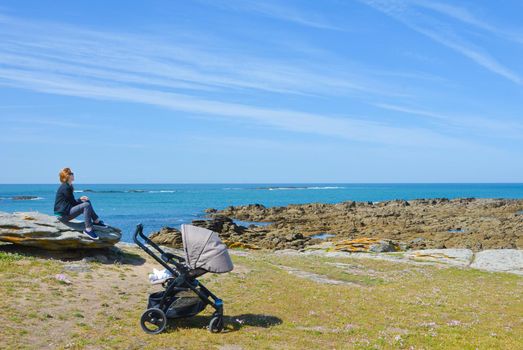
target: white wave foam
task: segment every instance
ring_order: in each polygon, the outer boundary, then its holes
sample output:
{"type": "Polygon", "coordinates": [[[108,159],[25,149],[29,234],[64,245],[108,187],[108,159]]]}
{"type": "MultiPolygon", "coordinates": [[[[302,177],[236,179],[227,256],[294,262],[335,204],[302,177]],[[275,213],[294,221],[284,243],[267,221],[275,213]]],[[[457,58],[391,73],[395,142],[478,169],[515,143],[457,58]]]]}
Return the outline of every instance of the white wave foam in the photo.
{"type": "Polygon", "coordinates": [[[331,186],[321,186],[323,187],[317,186],[310,186],[308,187],[276,187],[260,188],[262,189],[271,190],[269,191],[282,190],[331,190],[340,189],[344,189],[347,187],[331,186]]]}
{"type": "Polygon", "coordinates": [[[344,189],[347,187],[333,186],[327,186],[323,187],[308,187],[307,189],[321,190],[324,189],[330,190],[331,189],[344,189]]]}
{"type": "MultiPolygon", "coordinates": [[[[129,190],[87,190],[87,192],[91,193],[174,193],[177,191],[173,190],[153,190],[149,191],[138,189],[133,189],[129,190]]],[[[82,193],[86,192],[85,190],[74,190],[75,193],[82,193]]]]}

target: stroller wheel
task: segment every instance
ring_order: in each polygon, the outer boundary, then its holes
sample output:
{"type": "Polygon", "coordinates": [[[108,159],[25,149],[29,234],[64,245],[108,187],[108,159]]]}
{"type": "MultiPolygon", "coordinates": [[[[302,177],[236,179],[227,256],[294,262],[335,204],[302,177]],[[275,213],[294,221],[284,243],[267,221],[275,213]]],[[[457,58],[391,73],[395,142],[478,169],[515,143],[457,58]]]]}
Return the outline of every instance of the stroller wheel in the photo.
{"type": "Polygon", "coordinates": [[[211,333],[218,333],[222,331],[224,327],[224,325],[223,316],[215,316],[210,320],[208,328],[211,333]]]}
{"type": "Polygon", "coordinates": [[[167,322],[167,318],[165,314],[161,309],[156,308],[152,308],[146,310],[142,315],[140,321],[141,326],[144,332],[151,334],[158,334],[162,332],[166,327],[167,322]]]}

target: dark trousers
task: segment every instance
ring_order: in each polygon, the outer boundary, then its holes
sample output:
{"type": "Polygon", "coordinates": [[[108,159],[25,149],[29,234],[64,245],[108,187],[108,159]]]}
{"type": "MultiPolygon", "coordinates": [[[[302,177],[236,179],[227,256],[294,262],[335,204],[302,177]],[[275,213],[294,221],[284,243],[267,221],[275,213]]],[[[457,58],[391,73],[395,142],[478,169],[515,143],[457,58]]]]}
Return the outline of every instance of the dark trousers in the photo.
{"type": "Polygon", "coordinates": [[[91,229],[93,222],[97,220],[99,216],[95,212],[90,201],[86,201],[71,208],[68,216],[62,218],[66,221],[69,221],[77,217],[82,214],[84,215],[85,228],[91,229]]]}

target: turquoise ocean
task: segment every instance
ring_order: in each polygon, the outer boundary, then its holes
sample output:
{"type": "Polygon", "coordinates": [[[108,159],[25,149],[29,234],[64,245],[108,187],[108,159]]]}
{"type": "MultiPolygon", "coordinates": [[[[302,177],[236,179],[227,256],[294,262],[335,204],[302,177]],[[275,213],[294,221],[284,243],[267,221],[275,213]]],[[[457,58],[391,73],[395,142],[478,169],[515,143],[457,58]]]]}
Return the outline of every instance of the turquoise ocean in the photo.
{"type": "MultiPolygon", "coordinates": [[[[232,205],[241,205],[257,203],[267,206],[281,206],[314,202],[325,203],[334,203],[352,200],[373,202],[398,199],[475,197],[480,198],[523,198],[523,184],[91,184],[75,184],[75,196],[87,195],[91,200],[97,213],[109,224],[123,229],[123,241],[130,242],[132,232],[138,223],[143,223],[147,233],[152,232],[164,226],[176,227],[180,225],[205,216],[204,210],[211,207],[220,209],[232,205]]],[[[23,211],[37,211],[53,215],[54,196],[58,185],[36,185],[0,185],[0,211],[8,212],[23,211]],[[32,196],[30,200],[15,200],[19,196],[32,196]]]]}

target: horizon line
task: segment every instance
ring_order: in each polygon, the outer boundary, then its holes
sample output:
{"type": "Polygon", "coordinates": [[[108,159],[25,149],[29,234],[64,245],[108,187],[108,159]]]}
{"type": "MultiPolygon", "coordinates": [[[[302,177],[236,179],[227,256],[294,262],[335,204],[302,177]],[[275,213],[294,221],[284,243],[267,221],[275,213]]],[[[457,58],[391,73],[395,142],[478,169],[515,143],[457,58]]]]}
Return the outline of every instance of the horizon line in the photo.
{"type": "MultiPolygon", "coordinates": [[[[425,184],[429,185],[436,184],[463,185],[472,184],[506,184],[523,185],[523,182],[180,182],[174,183],[164,182],[124,182],[118,183],[114,182],[100,183],[78,183],[75,185],[307,185],[305,184],[314,185],[329,184],[346,185],[360,185],[364,184],[373,185],[382,185],[421,184],[419,185],[425,184]]],[[[58,181],[50,183],[0,183],[0,187],[2,185],[59,185],[58,181]]]]}

